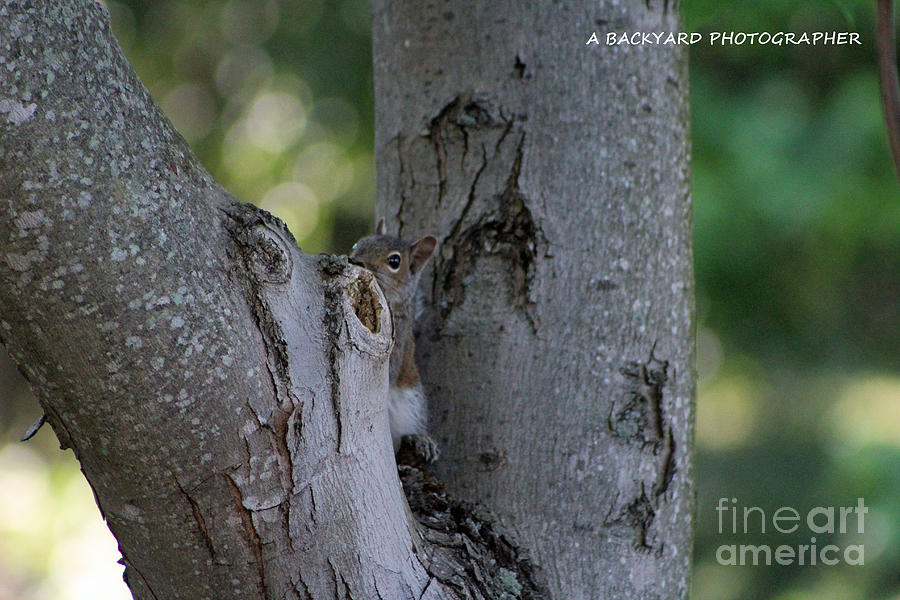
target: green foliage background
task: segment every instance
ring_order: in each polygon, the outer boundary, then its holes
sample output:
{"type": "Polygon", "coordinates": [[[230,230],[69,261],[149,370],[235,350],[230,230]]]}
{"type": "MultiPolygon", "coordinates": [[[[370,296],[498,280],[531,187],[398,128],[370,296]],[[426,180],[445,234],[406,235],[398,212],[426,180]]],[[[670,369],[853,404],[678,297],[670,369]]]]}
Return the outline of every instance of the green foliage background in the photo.
{"type": "MultiPolygon", "coordinates": [[[[874,3],[845,0],[728,2],[685,0],[683,10],[687,31],[858,31],[862,46],[693,46],[690,54],[700,384],[697,437],[697,534],[693,598],[708,599],[847,600],[900,597],[900,253],[900,197],[882,125],[872,36],[874,3]],[[721,497],[738,499],[737,506],[794,507],[802,514],[815,506],[854,505],[861,496],[870,508],[864,533],[818,537],[818,544],[866,544],[865,566],[720,566],[715,559],[720,544],[809,544],[810,533],[803,528],[794,535],[719,532],[714,507],[721,497]]],[[[285,220],[306,252],[343,252],[370,227],[373,201],[373,97],[368,4],[362,0],[158,0],[109,2],[114,30],[137,72],[215,177],[240,199],[260,204],[285,220]]],[[[13,442],[40,410],[7,361],[0,368],[0,598],[127,597],[117,579],[115,546],[97,523],[91,497],[69,453],[59,453],[48,430],[26,447],[13,442]]],[[[595,24],[586,22],[584,31],[572,31],[572,44],[588,38],[595,24]]]]}
{"type": "Polygon", "coordinates": [[[691,49],[692,124],[700,382],[697,431],[698,535],[695,550],[694,597],[698,599],[867,599],[900,597],[900,325],[900,195],[883,128],[874,49],[874,3],[767,0],[751,3],[697,1],[684,3],[687,28],[700,31],[858,31],[863,45],[812,47],[699,45],[691,49]],[[737,506],[760,506],[770,515],[781,506],[795,507],[802,515],[816,506],[853,506],[861,496],[869,507],[864,534],[857,534],[854,520],[846,535],[817,535],[818,546],[865,544],[865,566],[719,566],[714,553],[721,544],[809,544],[813,534],[803,525],[796,534],[761,533],[756,519],[746,535],[739,515],[738,535],[733,535],[727,517],[720,535],[715,505],[721,497],[738,499],[737,506]]]}

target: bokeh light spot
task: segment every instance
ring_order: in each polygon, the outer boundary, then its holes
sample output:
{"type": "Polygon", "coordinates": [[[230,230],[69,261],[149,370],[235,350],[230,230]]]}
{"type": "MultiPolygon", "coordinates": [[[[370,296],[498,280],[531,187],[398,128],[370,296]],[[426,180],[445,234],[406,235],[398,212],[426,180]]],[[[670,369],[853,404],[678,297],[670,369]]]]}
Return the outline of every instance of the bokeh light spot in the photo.
{"type": "Polygon", "coordinates": [[[233,49],[224,55],[217,64],[214,79],[217,90],[225,97],[229,97],[244,89],[259,86],[272,75],[273,69],[270,57],[264,50],[258,47],[246,47],[242,46],[233,49]]]}
{"type": "Polygon", "coordinates": [[[832,409],[829,416],[830,427],[838,439],[857,445],[884,444],[900,447],[900,378],[887,376],[879,376],[856,379],[846,385],[832,409]]]}
{"type": "Polygon", "coordinates": [[[697,444],[719,450],[741,446],[753,435],[758,419],[758,407],[760,392],[749,378],[741,375],[719,376],[709,383],[700,386],[697,403],[697,427],[696,436],[697,444]]]}
{"type": "Polygon", "coordinates": [[[285,92],[267,92],[257,97],[250,106],[241,124],[243,134],[250,141],[259,147],[275,153],[281,152],[297,141],[303,132],[306,122],[306,111],[298,98],[285,92]]]}
{"type": "Polygon", "coordinates": [[[314,189],[323,201],[331,201],[347,191],[353,185],[354,170],[352,162],[348,161],[342,148],[328,142],[320,142],[306,147],[297,158],[294,164],[293,173],[295,179],[302,181],[314,189]]]}
{"type": "Polygon", "coordinates": [[[314,230],[318,222],[319,212],[319,201],[314,192],[306,185],[299,182],[292,181],[283,183],[269,190],[260,202],[260,207],[274,214],[284,221],[299,243],[314,230]]]}

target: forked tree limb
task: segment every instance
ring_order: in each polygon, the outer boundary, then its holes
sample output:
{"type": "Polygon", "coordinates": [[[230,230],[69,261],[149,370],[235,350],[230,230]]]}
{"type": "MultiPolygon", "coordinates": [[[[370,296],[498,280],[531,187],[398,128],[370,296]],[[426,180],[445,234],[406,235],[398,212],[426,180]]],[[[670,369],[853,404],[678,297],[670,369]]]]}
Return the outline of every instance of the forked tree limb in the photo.
{"type": "Polygon", "coordinates": [[[412,506],[431,508],[429,527],[422,530],[408,518],[387,430],[386,401],[391,322],[385,303],[370,274],[339,258],[304,255],[282,223],[264,211],[237,202],[210,177],[141,84],[109,31],[109,13],[91,0],[0,0],[0,340],[30,382],[61,444],[73,450],[122,553],[126,580],[137,600],[389,598],[393,600],[442,600],[501,597],[497,589],[513,581],[525,597],[530,572],[489,522],[468,517],[465,507],[423,484],[412,506]]]}

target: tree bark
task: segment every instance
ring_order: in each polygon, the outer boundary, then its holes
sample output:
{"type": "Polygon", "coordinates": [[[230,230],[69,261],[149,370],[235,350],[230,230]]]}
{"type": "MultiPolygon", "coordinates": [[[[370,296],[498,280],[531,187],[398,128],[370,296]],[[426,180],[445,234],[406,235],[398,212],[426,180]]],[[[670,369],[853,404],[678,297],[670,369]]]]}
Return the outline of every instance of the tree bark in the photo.
{"type": "Polygon", "coordinates": [[[438,469],[452,494],[485,504],[509,527],[543,567],[554,598],[687,598],[691,551],[694,330],[689,179],[687,51],[682,46],[606,46],[606,32],[679,31],[680,17],[668,2],[574,0],[549,3],[526,3],[513,0],[426,2],[375,0],[373,13],[376,102],[377,209],[403,238],[434,232],[442,242],[432,270],[424,275],[425,299],[417,345],[423,380],[430,396],[432,424],[443,453],[438,469]],[[601,45],[586,44],[596,30],[601,45]]]}
{"type": "Polygon", "coordinates": [[[429,599],[546,598],[536,571],[485,513],[445,495],[437,481],[411,465],[400,470],[415,516],[404,498],[388,432],[386,403],[392,328],[386,301],[372,274],[338,257],[304,255],[282,223],[263,211],[237,202],[212,180],[152,101],[112,39],[105,9],[89,0],[42,2],[0,0],[0,339],[31,384],[62,446],[72,448],[122,552],[126,581],[136,599],[429,599]]]}
{"type": "Polygon", "coordinates": [[[266,213],[236,202],[210,178],[139,82],[111,36],[105,8],[86,0],[39,2],[3,0],[0,11],[0,338],[34,389],[63,447],[72,447],[122,553],[126,580],[136,599],[221,598],[456,598],[431,572],[447,566],[453,554],[427,544],[408,515],[394,463],[385,410],[391,326],[385,300],[370,274],[338,258],[304,256],[283,225],[266,213]]]}
{"type": "Polygon", "coordinates": [[[0,0],[0,339],[29,379],[62,445],[73,449],[120,546],[128,584],[136,598],[546,598],[540,575],[506,532],[505,523],[531,548],[556,598],[685,596],[690,539],[691,305],[684,55],[678,48],[585,48],[579,27],[674,28],[677,18],[636,4],[627,9],[513,4],[424,6],[433,16],[421,21],[421,5],[375,4],[379,201],[404,236],[429,229],[445,241],[433,271],[420,344],[424,378],[434,400],[435,426],[447,456],[439,468],[454,497],[420,469],[400,468],[417,522],[410,517],[397,477],[385,414],[391,323],[383,296],[370,275],[338,258],[304,256],[280,221],[235,201],[211,179],[149,97],[111,38],[105,9],[87,0],[44,2],[0,0]],[[502,522],[463,501],[475,498],[500,516],[502,522]]]}

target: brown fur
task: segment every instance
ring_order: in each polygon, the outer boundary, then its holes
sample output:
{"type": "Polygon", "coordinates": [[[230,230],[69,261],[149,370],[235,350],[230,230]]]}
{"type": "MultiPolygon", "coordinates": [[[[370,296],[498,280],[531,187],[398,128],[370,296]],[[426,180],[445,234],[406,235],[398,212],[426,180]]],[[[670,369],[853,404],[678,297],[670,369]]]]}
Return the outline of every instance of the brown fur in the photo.
{"type": "MultiPolygon", "coordinates": [[[[417,414],[422,415],[422,419],[412,419],[419,423],[424,423],[425,407],[424,393],[410,395],[394,394],[395,389],[407,390],[421,387],[418,370],[415,361],[415,344],[413,332],[414,318],[414,299],[417,285],[423,268],[434,252],[437,242],[433,236],[425,236],[412,243],[384,234],[383,221],[379,221],[375,234],[359,240],[353,247],[350,257],[351,262],[363,266],[374,274],[388,302],[393,324],[394,344],[390,358],[389,374],[392,397],[389,413],[401,415],[417,414]],[[414,402],[414,405],[398,405],[393,402],[414,402]]],[[[437,445],[425,433],[422,426],[418,426],[415,431],[410,431],[403,418],[398,417],[391,420],[391,428],[396,451],[400,437],[411,434],[418,438],[427,462],[437,458],[437,445]]]]}
{"type": "Polygon", "coordinates": [[[414,316],[413,300],[422,269],[433,254],[437,241],[433,236],[426,236],[412,243],[384,234],[384,221],[379,221],[375,234],[362,239],[355,244],[350,256],[351,261],[365,267],[374,274],[386,296],[392,317],[394,329],[394,346],[390,360],[390,381],[393,386],[408,388],[419,385],[419,376],[415,361],[415,346],[413,334],[414,316]],[[400,254],[400,267],[395,271],[388,265],[388,258],[394,254],[400,254]]]}

